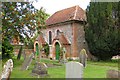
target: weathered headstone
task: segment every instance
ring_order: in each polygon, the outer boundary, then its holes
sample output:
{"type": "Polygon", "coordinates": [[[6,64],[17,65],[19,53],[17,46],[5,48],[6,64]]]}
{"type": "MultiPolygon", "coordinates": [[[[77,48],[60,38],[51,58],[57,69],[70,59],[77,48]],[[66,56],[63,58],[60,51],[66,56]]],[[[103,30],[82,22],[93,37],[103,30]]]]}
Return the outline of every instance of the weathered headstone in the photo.
{"type": "Polygon", "coordinates": [[[22,51],[22,56],[24,57],[24,61],[26,59],[26,55],[25,50],[22,51]]]}
{"type": "Polygon", "coordinates": [[[84,49],[82,49],[79,56],[79,62],[83,64],[84,67],[86,67],[87,57],[86,50],[84,49]]]}
{"type": "Polygon", "coordinates": [[[36,63],[33,70],[32,69],[32,73],[37,75],[44,76],[48,75],[47,67],[45,63],[36,62],[36,63]]]}
{"type": "Polygon", "coordinates": [[[12,59],[9,59],[3,67],[2,76],[1,74],[1,79],[0,80],[4,79],[9,80],[11,72],[12,72],[13,67],[13,63],[12,59]]]}
{"type": "Polygon", "coordinates": [[[107,71],[106,77],[109,78],[119,78],[120,80],[120,71],[110,69],[110,70],[107,71]]]}
{"type": "Polygon", "coordinates": [[[66,64],[66,78],[83,78],[83,65],[81,63],[77,62],[69,62],[67,63],[66,64]]]}
{"type": "Polygon", "coordinates": [[[33,52],[30,56],[25,59],[22,65],[21,71],[22,70],[27,70],[32,61],[32,60],[34,56],[33,52]]]}

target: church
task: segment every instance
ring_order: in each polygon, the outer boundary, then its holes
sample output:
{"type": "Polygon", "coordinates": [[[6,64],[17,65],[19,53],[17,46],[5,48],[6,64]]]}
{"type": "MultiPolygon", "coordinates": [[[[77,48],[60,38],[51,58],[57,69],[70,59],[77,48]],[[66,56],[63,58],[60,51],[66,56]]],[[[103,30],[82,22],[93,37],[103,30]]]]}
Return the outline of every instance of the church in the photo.
{"type": "Polygon", "coordinates": [[[41,30],[41,33],[43,34],[40,34],[34,43],[34,51],[38,50],[39,47],[38,46],[42,45],[43,47],[46,43],[49,44],[49,57],[53,59],[58,60],[60,57],[60,49],[64,47],[66,51],[66,57],[67,59],[71,58],[74,59],[78,59],[80,51],[84,48],[88,50],[87,48],[87,44],[85,40],[85,34],[84,27],[86,24],[86,14],[84,10],[77,5],[78,6],[75,6],[61,10],[56,12],[46,20],[46,28],[41,30]]]}

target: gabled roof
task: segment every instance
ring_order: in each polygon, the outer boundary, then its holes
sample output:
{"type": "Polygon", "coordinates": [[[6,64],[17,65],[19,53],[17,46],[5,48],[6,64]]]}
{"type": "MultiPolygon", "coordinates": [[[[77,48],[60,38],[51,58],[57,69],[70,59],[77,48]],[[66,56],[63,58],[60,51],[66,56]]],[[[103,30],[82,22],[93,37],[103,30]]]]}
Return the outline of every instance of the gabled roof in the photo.
{"type": "Polygon", "coordinates": [[[66,45],[70,45],[69,41],[67,39],[64,35],[63,33],[62,33],[58,35],[54,38],[53,42],[55,40],[59,40],[61,44],[66,45]]]}
{"type": "Polygon", "coordinates": [[[49,25],[59,23],[68,21],[72,20],[85,21],[86,21],[86,14],[84,10],[78,6],[74,6],[72,7],[58,11],[55,13],[50,17],[46,20],[46,25],[49,25]]]}
{"type": "Polygon", "coordinates": [[[46,42],[42,35],[39,35],[36,40],[43,45],[47,44],[46,43],[46,42]]]}

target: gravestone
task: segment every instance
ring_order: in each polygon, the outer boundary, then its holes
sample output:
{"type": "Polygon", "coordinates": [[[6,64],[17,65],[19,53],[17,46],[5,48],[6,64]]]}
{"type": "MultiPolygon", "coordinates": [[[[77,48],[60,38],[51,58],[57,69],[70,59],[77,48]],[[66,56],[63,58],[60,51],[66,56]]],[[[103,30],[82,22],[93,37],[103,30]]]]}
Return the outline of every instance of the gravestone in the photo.
{"type": "Polygon", "coordinates": [[[32,61],[32,60],[34,56],[33,52],[30,56],[25,59],[22,65],[21,71],[22,70],[27,70],[32,61]]]}
{"type": "Polygon", "coordinates": [[[66,50],[67,49],[63,48],[63,63],[66,63],[67,59],[66,61],[66,50]]]}
{"type": "Polygon", "coordinates": [[[70,62],[66,63],[66,78],[82,78],[83,76],[83,65],[81,63],[77,62],[70,62]]]}
{"type": "Polygon", "coordinates": [[[32,69],[32,74],[37,75],[43,76],[47,76],[48,75],[47,66],[45,63],[36,62],[36,63],[33,70],[32,69]]]}
{"type": "Polygon", "coordinates": [[[25,50],[22,51],[22,56],[24,57],[24,61],[26,59],[26,55],[25,50]]]}
{"type": "Polygon", "coordinates": [[[9,80],[11,72],[12,72],[13,67],[13,63],[12,59],[9,59],[5,64],[3,67],[2,75],[1,76],[0,80],[4,79],[9,80]]]}
{"type": "Polygon", "coordinates": [[[109,78],[119,78],[120,80],[120,71],[110,69],[110,70],[107,71],[106,77],[109,78]]]}
{"type": "Polygon", "coordinates": [[[79,56],[79,62],[83,64],[84,67],[86,67],[87,57],[86,50],[84,49],[82,49],[79,56]]]}

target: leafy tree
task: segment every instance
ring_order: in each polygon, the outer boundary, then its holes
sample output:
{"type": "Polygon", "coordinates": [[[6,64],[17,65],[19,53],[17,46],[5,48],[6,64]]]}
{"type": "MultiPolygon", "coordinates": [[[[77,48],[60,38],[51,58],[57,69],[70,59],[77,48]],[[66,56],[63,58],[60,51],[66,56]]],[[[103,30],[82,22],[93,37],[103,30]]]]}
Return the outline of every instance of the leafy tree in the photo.
{"type": "Polygon", "coordinates": [[[119,51],[118,53],[120,46],[120,36],[119,38],[120,32],[119,34],[120,29],[118,18],[118,14],[120,9],[118,8],[119,6],[117,2],[116,3],[108,2],[110,3],[105,2],[107,3],[101,2],[91,2],[89,7],[87,9],[87,13],[88,25],[85,27],[86,39],[88,43],[89,48],[91,53],[99,59],[97,60],[106,60],[111,59],[112,56],[119,54],[119,51]]]}
{"type": "MultiPolygon", "coordinates": [[[[5,46],[4,45],[4,44],[9,43],[11,42],[13,38],[20,39],[20,42],[27,44],[28,44],[29,41],[29,44],[32,38],[30,37],[34,37],[36,34],[36,32],[40,31],[38,27],[39,27],[38,24],[37,15],[36,15],[38,11],[38,10],[36,10],[32,4],[33,3],[27,2],[3,2],[2,5],[2,11],[3,9],[2,14],[2,39],[3,37],[2,42],[2,47],[3,49],[2,54],[5,54],[8,49],[7,46],[11,46],[11,44],[9,44],[5,46]],[[6,39],[7,37],[7,41],[6,39]]],[[[45,19],[40,19],[39,22],[44,22],[45,19]]],[[[46,14],[47,13],[43,12],[43,10],[39,10],[42,12],[42,14],[46,14]]],[[[46,16],[42,15],[39,15],[42,16],[38,18],[42,18],[41,17],[43,18],[46,16]]],[[[9,51],[12,51],[12,49],[9,49],[9,51]]],[[[39,24],[43,25],[43,23],[41,23],[39,24]]],[[[9,54],[9,52],[6,53],[9,54]]],[[[20,52],[22,52],[21,50],[20,52]]]]}
{"type": "Polygon", "coordinates": [[[45,53],[48,58],[49,52],[49,45],[47,43],[44,47],[45,53]]]}

